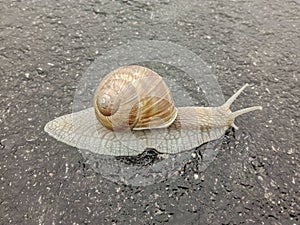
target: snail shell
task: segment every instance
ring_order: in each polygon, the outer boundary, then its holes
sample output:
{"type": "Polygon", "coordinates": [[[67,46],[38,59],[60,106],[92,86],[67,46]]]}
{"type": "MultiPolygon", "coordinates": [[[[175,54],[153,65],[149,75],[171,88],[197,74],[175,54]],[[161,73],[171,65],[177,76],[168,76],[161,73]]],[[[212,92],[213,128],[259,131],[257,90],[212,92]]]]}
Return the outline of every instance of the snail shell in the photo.
{"type": "Polygon", "coordinates": [[[123,129],[128,126],[133,130],[151,129],[168,127],[169,125],[173,123],[177,116],[177,110],[170,92],[162,77],[153,71],[144,67],[134,65],[132,66],[122,67],[108,74],[100,83],[95,93],[94,102],[95,113],[97,118],[102,125],[111,130],[118,130],[123,129]]]}
{"type": "Polygon", "coordinates": [[[59,117],[47,123],[45,127],[45,131],[58,140],[80,149],[86,149],[98,154],[120,156],[131,156],[140,154],[147,148],[153,148],[162,153],[172,154],[197,147],[204,143],[218,139],[223,135],[228,128],[232,127],[238,129],[234,122],[236,117],[255,110],[261,110],[262,106],[254,106],[233,112],[229,109],[233,102],[248,85],[247,83],[222,105],[217,107],[175,107],[171,94],[163,80],[159,75],[149,69],[138,66],[128,66],[116,70],[106,76],[100,84],[95,93],[94,102],[94,107],[70,114],[59,117]]]}

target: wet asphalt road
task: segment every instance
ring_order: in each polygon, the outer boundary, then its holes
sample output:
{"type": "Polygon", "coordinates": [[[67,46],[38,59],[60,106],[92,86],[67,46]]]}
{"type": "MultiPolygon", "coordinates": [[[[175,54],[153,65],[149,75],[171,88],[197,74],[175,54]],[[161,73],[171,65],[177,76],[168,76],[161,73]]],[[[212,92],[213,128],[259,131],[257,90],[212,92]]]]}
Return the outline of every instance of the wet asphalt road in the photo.
{"type": "Polygon", "coordinates": [[[300,1],[268,1],[264,0],[244,1],[166,1],[96,1],[32,1],[0,1],[0,164],[0,224],[299,224],[299,140],[300,56],[300,1]],[[184,46],[197,54],[212,67],[226,98],[246,82],[254,85],[234,103],[237,108],[259,104],[264,107],[263,111],[239,118],[236,122],[240,128],[234,136],[230,135],[224,143],[217,157],[204,172],[198,172],[194,163],[187,165],[177,178],[144,187],[132,187],[107,181],[93,171],[76,149],[50,138],[43,130],[45,123],[58,116],[71,112],[71,104],[80,77],[96,57],[121,44],[133,40],[165,40],[184,46]]]}

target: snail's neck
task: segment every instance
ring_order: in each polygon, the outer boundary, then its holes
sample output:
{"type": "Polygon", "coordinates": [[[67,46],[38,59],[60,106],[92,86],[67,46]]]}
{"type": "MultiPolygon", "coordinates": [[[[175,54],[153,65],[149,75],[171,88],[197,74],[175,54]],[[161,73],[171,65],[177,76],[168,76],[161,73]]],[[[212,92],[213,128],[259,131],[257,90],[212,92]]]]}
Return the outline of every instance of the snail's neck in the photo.
{"type": "Polygon", "coordinates": [[[228,128],[233,124],[234,120],[227,115],[230,115],[231,113],[230,109],[228,109],[224,110],[224,108],[218,107],[179,107],[178,110],[178,114],[176,123],[180,124],[181,128],[192,129],[206,130],[210,129],[223,127],[227,129],[228,128]]]}

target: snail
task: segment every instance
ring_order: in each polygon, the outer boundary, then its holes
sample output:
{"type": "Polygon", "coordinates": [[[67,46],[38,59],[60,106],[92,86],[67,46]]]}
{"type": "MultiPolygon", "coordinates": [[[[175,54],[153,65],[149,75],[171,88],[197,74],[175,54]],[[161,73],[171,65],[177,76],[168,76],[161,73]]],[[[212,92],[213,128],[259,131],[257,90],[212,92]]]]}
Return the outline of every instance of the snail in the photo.
{"type": "Polygon", "coordinates": [[[58,140],[80,149],[85,149],[100,154],[118,156],[133,156],[141,154],[147,148],[153,148],[162,153],[173,154],[198,147],[204,143],[221,138],[229,127],[238,128],[234,123],[235,118],[243,114],[256,110],[261,110],[262,106],[255,106],[232,112],[229,108],[234,101],[248,85],[247,83],[241,88],[221,106],[215,107],[176,107],[172,96],[167,86],[162,77],[155,72],[145,67],[135,65],[131,65],[116,69],[104,77],[95,92],[94,99],[94,108],[90,108],[77,112],[59,117],[47,123],[45,127],[46,132],[58,140]]]}

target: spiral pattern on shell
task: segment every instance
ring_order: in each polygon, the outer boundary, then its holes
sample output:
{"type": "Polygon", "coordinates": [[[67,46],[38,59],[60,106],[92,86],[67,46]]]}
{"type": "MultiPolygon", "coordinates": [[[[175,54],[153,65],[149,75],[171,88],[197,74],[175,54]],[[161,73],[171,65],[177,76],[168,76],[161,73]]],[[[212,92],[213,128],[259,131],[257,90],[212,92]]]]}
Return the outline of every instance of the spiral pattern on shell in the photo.
{"type": "Polygon", "coordinates": [[[120,130],[128,128],[128,127],[133,130],[138,130],[158,128],[168,127],[177,118],[177,111],[171,94],[163,78],[153,71],[145,67],[134,65],[119,68],[108,74],[100,83],[95,93],[94,100],[94,105],[96,116],[100,123],[107,128],[111,130],[120,130]]]}

